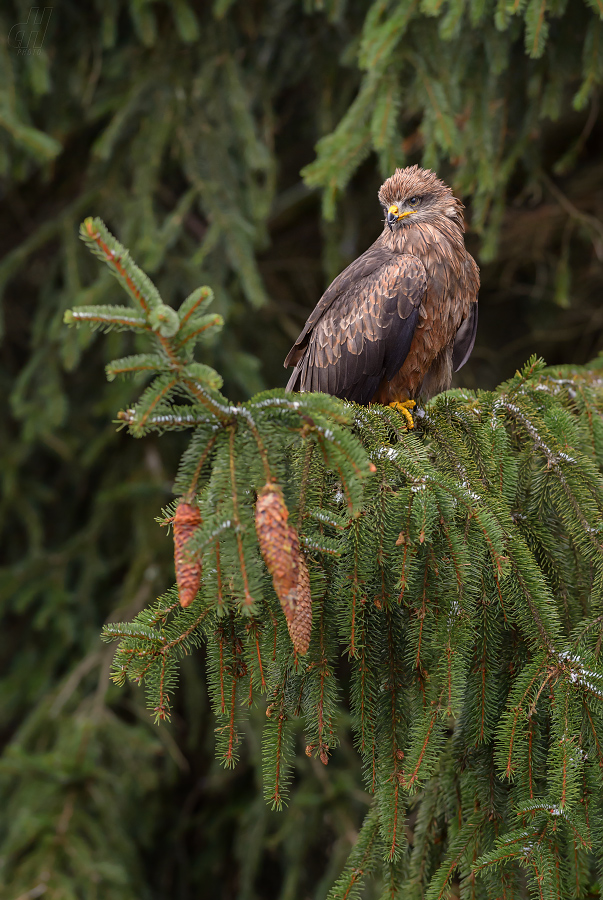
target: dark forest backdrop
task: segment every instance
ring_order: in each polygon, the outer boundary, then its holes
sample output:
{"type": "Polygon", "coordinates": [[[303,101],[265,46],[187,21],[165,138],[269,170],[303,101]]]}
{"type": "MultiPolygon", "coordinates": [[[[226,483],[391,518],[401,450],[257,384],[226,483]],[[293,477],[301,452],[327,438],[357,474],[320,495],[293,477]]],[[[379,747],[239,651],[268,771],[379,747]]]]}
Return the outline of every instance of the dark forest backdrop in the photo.
{"type": "Polygon", "coordinates": [[[122,301],[118,287],[78,243],[77,226],[86,214],[100,215],[167,296],[178,301],[201,283],[212,284],[226,329],[204,358],[224,375],[226,394],[237,399],[286,382],[282,359],[330,278],[371,243],[381,228],[376,189],[395,166],[422,161],[450,181],[467,206],[468,244],[481,266],[480,325],[474,354],[458,383],[491,388],[536,351],[550,363],[587,362],[603,347],[603,168],[599,93],[603,72],[603,7],[596,1],[376,0],[369,2],[278,0],[155,3],[114,1],[96,4],[62,3],[53,7],[39,52],[22,53],[32,28],[27,3],[5,4],[0,16],[0,45],[0,282],[3,292],[1,459],[3,567],[0,576],[0,734],[5,749],[0,766],[0,894],[9,898],[44,897],[322,898],[345,858],[369,802],[352,742],[344,740],[327,768],[300,754],[290,806],[283,814],[266,808],[252,764],[260,749],[252,726],[240,766],[230,773],[213,762],[214,735],[200,655],[186,659],[172,725],[152,726],[140,691],[108,687],[112,648],[100,645],[98,634],[105,620],[127,619],[172,583],[171,542],[153,519],[170,499],[174,470],[185,440],[176,435],[134,443],[111,420],[138,390],[131,383],[104,383],[104,363],[122,353],[123,335],[103,339],[63,328],[66,307],[122,301]],[[21,49],[12,26],[24,22],[21,49]]]}

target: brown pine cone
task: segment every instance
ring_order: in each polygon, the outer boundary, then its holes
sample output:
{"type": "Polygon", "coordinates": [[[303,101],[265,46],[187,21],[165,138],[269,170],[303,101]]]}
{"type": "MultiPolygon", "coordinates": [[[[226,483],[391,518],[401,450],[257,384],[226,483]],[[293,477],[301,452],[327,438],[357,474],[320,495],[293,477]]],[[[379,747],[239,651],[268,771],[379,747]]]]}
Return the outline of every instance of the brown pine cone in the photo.
{"type": "Polygon", "coordinates": [[[297,592],[297,601],[294,614],[291,620],[287,620],[288,628],[295,649],[300,655],[305,655],[309,646],[312,628],[312,605],[309,574],[304,554],[299,552],[298,567],[299,574],[297,592]]]}
{"type": "Polygon", "coordinates": [[[311,627],[311,602],[307,567],[299,546],[299,538],[295,528],[288,524],[288,512],[281,490],[277,485],[268,483],[261,491],[257,501],[255,520],[261,553],[272,576],[274,587],[285,615],[289,631],[296,651],[303,654],[307,651],[311,627]]]}
{"type": "Polygon", "coordinates": [[[298,578],[297,572],[299,552],[299,544],[296,531],[288,525],[288,512],[280,487],[270,483],[265,485],[260,493],[256,506],[255,523],[261,552],[269,572],[272,576],[275,590],[288,621],[293,615],[295,610],[298,578]]]}
{"type": "Polygon", "coordinates": [[[174,536],[174,558],[177,583],[180,603],[183,608],[189,606],[194,600],[199,589],[202,571],[200,561],[191,558],[187,551],[187,543],[201,523],[201,515],[198,507],[182,500],[178,504],[173,520],[174,536]]]}

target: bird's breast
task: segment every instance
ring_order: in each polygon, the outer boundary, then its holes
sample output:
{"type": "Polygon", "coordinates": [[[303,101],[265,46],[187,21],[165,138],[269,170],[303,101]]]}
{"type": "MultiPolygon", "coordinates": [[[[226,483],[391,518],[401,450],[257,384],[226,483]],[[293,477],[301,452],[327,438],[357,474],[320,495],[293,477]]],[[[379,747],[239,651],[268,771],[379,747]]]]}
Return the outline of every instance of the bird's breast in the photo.
{"type": "MultiPolygon", "coordinates": [[[[470,282],[468,258],[460,228],[458,236],[428,223],[401,228],[392,235],[393,252],[413,255],[419,258],[425,267],[427,279],[425,294],[420,307],[419,318],[408,354],[400,370],[390,382],[382,382],[374,400],[387,403],[406,398],[418,397],[427,374],[434,365],[446,370],[446,381],[452,376],[451,361],[452,343],[460,325],[469,312],[470,303],[476,299],[477,286],[470,282]]],[[[446,389],[450,384],[438,385],[437,390],[446,389]]]]}

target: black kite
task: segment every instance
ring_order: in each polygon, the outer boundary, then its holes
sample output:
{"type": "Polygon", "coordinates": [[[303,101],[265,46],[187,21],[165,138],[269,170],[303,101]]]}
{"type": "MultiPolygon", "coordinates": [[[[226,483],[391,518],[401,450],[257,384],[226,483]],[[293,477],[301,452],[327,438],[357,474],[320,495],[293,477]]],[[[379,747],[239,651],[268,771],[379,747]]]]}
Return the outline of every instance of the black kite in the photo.
{"type": "Polygon", "coordinates": [[[432,172],[415,166],[397,170],[382,186],[378,195],[385,214],[384,230],[370,248],[338,275],[319,301],[284,363],[296,367],[286,387],[292,391],[320,391],[363,404],[377,402],[402,407],[414,406],[415,397],[429,398],[451,386],[452,374],[463,366],[473,350],[477,325],[477,296],[479,288],[479,269],[464,245],[463,205],[453,195],[451,189],[432,172]]]}

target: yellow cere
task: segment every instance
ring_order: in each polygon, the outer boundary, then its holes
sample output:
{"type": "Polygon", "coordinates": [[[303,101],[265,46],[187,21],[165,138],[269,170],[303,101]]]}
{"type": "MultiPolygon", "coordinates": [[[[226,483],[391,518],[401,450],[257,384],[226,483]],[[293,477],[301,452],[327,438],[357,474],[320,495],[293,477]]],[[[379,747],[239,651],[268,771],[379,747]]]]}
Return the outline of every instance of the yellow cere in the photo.
{"type": "Polygon", "coordinates": [[[407,217],[415,212],[415,210],[408,210],[401,213],[399,211],[399,207],[396,205],[391,205],[388,210],[388,214],[395,216],[399,222],[403,218],[407,217]]]}

